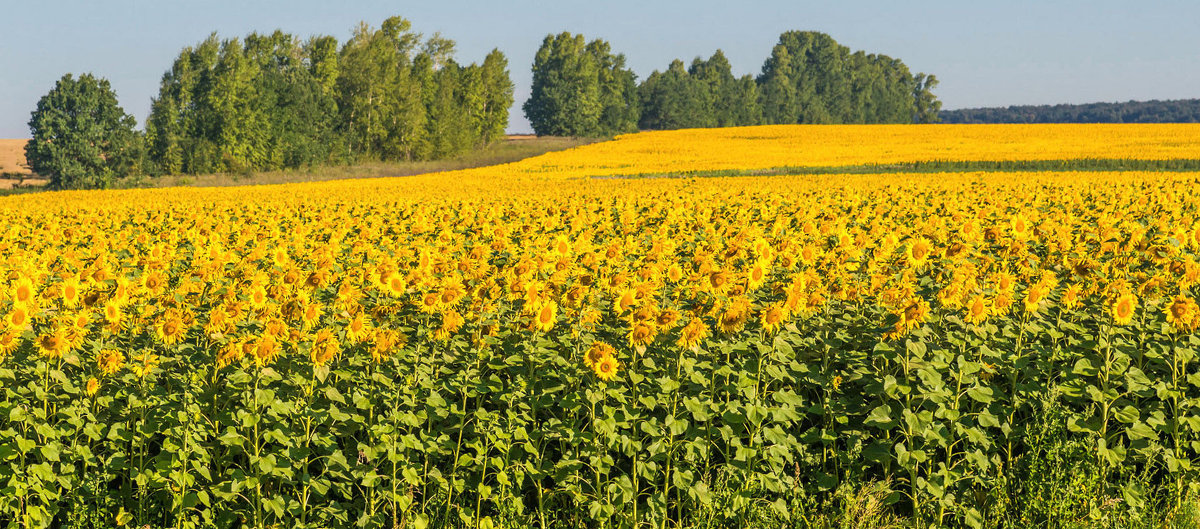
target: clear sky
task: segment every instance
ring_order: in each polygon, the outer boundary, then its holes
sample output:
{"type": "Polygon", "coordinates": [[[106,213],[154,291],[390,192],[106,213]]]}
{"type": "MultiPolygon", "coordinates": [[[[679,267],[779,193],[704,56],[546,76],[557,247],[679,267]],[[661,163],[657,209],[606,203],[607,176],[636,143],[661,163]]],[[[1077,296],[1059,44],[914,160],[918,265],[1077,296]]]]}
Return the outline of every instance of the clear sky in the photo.
{"type": "Polygon", "coordinates": [[[415,32],[438,33],[456,41],[459,63],[479,62],[495,46],[508,56],[517,99],[510,116],[510,132],[530,131],[519,107],[529,93],[532,58],[544,35],[566,30],[609,41],[641,79],[678,57],[687,61],[723,48],[736,74],[757,73],[781,32],[792,29],[824,31],[851,49],[885,54],[902,59],[912,71],[935,73],[941,82],[936,92],[948,108],[1200,97],[1200,2],[1193,0],[1038,0],[998,1],[954,0],[766,1],[698,0],[667,2],[652,0],[535,1],[229,0],[1,0],[0,13],[0,138],[28,137],[27,120],[37,101],[63,73],[90,73],[110,79],[124,109],[144,122],[161,76],[183,47],[198,43],[215,30],[222,38],[281,29],[301,37],[327,33],[344,42],[359,20],[378,26],[387,16],[400,15],[412,21],[415,32]]]}

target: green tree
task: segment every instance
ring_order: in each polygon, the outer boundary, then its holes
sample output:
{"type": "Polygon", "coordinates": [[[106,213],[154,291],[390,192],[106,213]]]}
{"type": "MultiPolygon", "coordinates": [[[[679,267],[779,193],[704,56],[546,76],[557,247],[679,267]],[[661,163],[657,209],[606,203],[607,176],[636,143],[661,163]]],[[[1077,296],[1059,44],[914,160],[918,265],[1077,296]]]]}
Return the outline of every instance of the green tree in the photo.
{"type": "Polygon", "coordinates": [[[486,57],[481,65],[479,73],[482,88],[481,103],[478,109],[479,135],[484,143],[503,139],[508,120],[508,112],[514,101],[513,93],[514,89],[508,69],[508,61],[504,54],[497,49],[493,49],[486,57]]]}
{"type": "Polygon", "coordinates": [[[716,126],[717,122],[713,114],[713,95],[709,85],[705,81],[692,76],[680,60],[674,60],[665,72],[654,71],[642,84],[640,88],[642,109],[639,124],[640,129],[671,129],[709,127],[716,126]]]}
{"type": "Polygon", "coordinates": [[[537,135],[592,136],[608,135],[636,130],[638,119],[638,93],[635,74],[625,67],[625,57],[620,54],[613,54],[608,43],[598,39],[586,44],[583,35],[575,35],[565,32],[558,35],[547,35],[537,53],[533,66],[533,80],[530,98],[523,105],[523,109],[537,135]]]}
{"type": "Polygon", "coordinates": [[[56,189],[84,189],[109,187],[115,180],[138,173],[141,156],[141,137],[135,130],[136,120],[119,106],[116,95],[107,80],[83,73],[78,79],[67,73],[57,82],[52,90],[40,99],[28,123],[33,138],[25,145],[26,158],[33,172],[48,177],[50,187],[56,189]]]}
{"type": "Polygon", "coordinates": [[[938,115],[942,104],[931,91],[937,86],[938,81],[934,75],[930,74],[919,73],[914,78],[912,95],[914,100],[915,114],[913,121],[917,123],[937,123],[939,119],[938,115]]]}
{"type": "Polygon", "coordinates": [[[622,133],[637,132],[640,109],[636,75],[625,66],[626,59],[623,54],[612,54],[610,44],[597,38],[588,44],[587,50],[593,57],[598,69],[596,82],[599,90],[600,114],[597,122],[598,127],[593,135],[610,135],[622,133]]]}
{"type": "Polygon", "coordinates": [[[936,99],[921,78],[912,75],[903,62],[885,55],[870,54],[860,51],[852,53],[825,33],[790,31],[782,34],[757,80],[762,111],[766,122],[774,123],[910,123],[918,113],[917,105],[935,106],[936,99]],[[922,96],[924,102],[916,102],[922,96]]]}
{"type": "Polygon", "coordinates": [[[317,36],[303,41],[281,31],[222,41],[214,34],[194,48],[186,48],[164,75],[146,125],[150,165],[155,173],[188,173],[278,169],[365,159],[417,159],[446,156],[502,137],[512,100],[512,85],[503,54],[494,49],[480,65],[459,66],[453,59],[454,42],[435,34],[427,39],[412,31],[410,22],[400,17],[390,17],[377,29],[362,23],[343,47],[333,37],[317,36]]]}
{"type": "Polygon", "coordinates": [[[797,88],[793,78],[794,74],[792,64],[791,53],[787,47],[782,44],[778,44],[773,47],[771,55],[764,64],[762,74],[757,80],[762,111],[766,122],[772,124],[789,124],[797,122],[798,114],[797,88]]]}

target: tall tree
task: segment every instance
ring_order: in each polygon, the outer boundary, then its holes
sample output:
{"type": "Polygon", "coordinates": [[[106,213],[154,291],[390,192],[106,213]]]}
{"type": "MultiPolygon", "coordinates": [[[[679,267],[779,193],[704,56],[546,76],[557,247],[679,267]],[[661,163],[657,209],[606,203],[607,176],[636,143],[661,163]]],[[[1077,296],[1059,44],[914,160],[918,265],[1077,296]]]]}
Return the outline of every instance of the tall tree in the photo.
{"type": "MultiPolygon", "coordinates": [[[[918,80],[901,61],[884,55],[851,52],[824,33],[790,31],[782,34],[757,80],[762,108],[766,121],[772,123],[903,123],[912,122],[917,112],[915,91],[920,91],[918,80]]],[[[929,90],[925,90],[926,104],[932,107],[936,99],[929,90]]]]}
{"type": "Polygon", "coordinates": [[[592,55],[597,66],[597,82],[599,89],[600,115],[598,120],[596,134],[609,135],[636,131],[639,116],[638,95],[636,76],[625,64],[627,58],[622,54],[613,54],[608,42],[596,38],[588,44],[587,51],[592,55]]]}
{"type": "Polygon", "coordinates": [[[50,187],[57,189],[107,188],[117,179],[136,173],[141,157],[141,138],[135,130],[136,120],[119,106],[116,95],[107,80],[83,73],[78,79],[67,73],[55,83],[54,88],[40,99],[28,122],[32,137],[25,146],[26,158],[33,172],[48,177],[50,187]]]}
{"type": "Polygon", "coordinates": [[[417,159],[449,155],[502,138],[512,101],[512,85],[504,55],[494,49],[480,65],[460,66],[454,59],[454,42],[435,34],[427,39],[412,31],[411,23],[400,17],[390,17],[377,29],[361,23],[343,47],[331,36],[315,36],[303,41],[281,31],[265,34],[252,33],[243,39],[218,40],[215,34],[194,48],[186,48],[164,75],[147,124],[150,164],[156,173],[185,173],[271,169],[364,159],[417,159]]]}
{"type": "Polygon", "coordinates": [[[498,140],[504,137],[508,119],[508,112],[514,101],[513,93],[514,89],[508,69],[508,62],[504,54],[497,49],[493,49],[485,58],[480,69],[480,77],[483,91],[482,100],[482,105],[479,110],[480,129],[479,136],[484,143],[498,140]]]}
{"type": "Polygon", "coordinates": [[[643,129],[669,129],[710,127],[718,125],[713,113],[712,91],[706,82],[691,75],[680,60],[676,60],[671,63],[666,72],[654,72],[640,85],[642,111],[638,126],[643,129]]]}
{"type": "Polygon", "coordinates": [[[798,107],[797,86],[793,79],[794,75],[790,50],[781,43],[773,47],[771,55],[764,64],[762,74],[757,80],[762,111],[766,122],[772,124],[783,124],[796,123],[798,119],[798,107]]]}
{"type": "Polygon", "coordinates": [[[593,55],[585,52],[585,41],[583,36],[565,32],[558,35],[547,35],[536,54],[532,69],[533,77],[530,97],[523,105],[524,112],[535,132],[540,135],[581,136],[597,132],[601,108],[598,79],[598,66],[593,55]]]}
{"type": "Polygon", "coordinates": [[[620,54],[613,55],[608,43],[599,39],[586,44],[583,36],[565,32],[558,35],[547,35],[537,53],[533,67],[533,83],[530,97],[522,106],[537,135],[597,136],[636,130],[638,112],[636,78],[632,71],[625,67],[625,57],[620,54]]]}
{"type": "Polygon", "coordinates": [[[939,119],[938,115],[942,104],[932,93],[932,89],[937,86],[938,81],[934,75],[930,74],[919,73],[914,77],[913,90],[915,113],[913,121],[917,123],[936,123],[939,119]]]}

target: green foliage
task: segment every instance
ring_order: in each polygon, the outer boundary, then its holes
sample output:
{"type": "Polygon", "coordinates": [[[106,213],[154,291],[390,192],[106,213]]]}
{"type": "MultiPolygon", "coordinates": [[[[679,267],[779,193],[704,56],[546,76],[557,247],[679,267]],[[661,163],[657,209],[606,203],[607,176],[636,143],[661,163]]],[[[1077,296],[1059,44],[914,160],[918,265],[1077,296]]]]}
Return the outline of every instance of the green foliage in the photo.
{"type": "Polygon", "coordinates": [[[351,343],[333,366],[313,367],[305,350],[283,355],[271,366],[217,366],[210,359],[224,347],[219,336],[194,336],[177,346],[124,343],[133,369],[122,370],[89,396],[85,382],[97,369],[76,353],[48,362],[29,339],[4,362],[0,408],[0,521],[30,527],[99,527],[113,519],[165,527],[415,525],[476,528],[502,520],[520,526],[634,526],[894,527],[899,514],[917,526],[1070,527],[1082,518],[1106,525],[1157,515],[1187,499],[1196,459],[1195,336],[1180,336],[1155,319],[1136,334],[1078,314],[1040,313],[970,328],[951,315],[918,328],[899,341],[883,340],[869,308],[849,306],[784,327],[776,337],[717,336],[694,350],[657,345],[623,356],[620,377],[606,384],[582,365],[583,343],[623,339],[616,326],[601,326],[600,335],[515,331],[438,341],[430,315],[408,315],[389,323],[419,343],[375,362],[366,345],[351,343]]]}
{"type": "Polygon", "coordinates": [[[937,86],[938,81],[934,75],[921,73],[914,76],[913,94],[915,105],[914,123],[935,123],[939,121],[939,114],[942,104],[932,93],[932,89],[937,86]]]}
{"type": "Polygon", "coordinates": [[[638,92],[633,72],[625,67],[625,55],[612,53],[608,43],[599,39],[586,43],[583,36],[566,33],[546,36],[534,59],[531,96],[523,105],[523,109],[537,135],[584,136],[602,136],[635,131],[638,123],[638,92]]]}
{"type": "Polygon", "coordinates": [[[682,62],[675,60],[665,73],[654,72],[639,87],[642,112],[639,127],[643,129],[667,129],[756,125],[761,123],[762,112],[758,102],[757,88],[750,76],[737,79],[732,76],[730,64],[719,49],[708,61],[696,58],[686,71],[682,62]]]}
{"type": "Polygon", "coordinates": [[[681,61],[674,61],[665,72],[654,71],[639,87],[641,111],[640,129],[667,129],[801,123],[935,123],[941,103],[932,92],[937,83],[935,76],[923,74],[912,75],[901,61],[887,56],[851,51],[821,32],[784,32],[766,61],[757,80],[749,76],[735,80],[728,61],[720,50],[706,61],[697,58],[686,71],[681,61]]]}
{"type": "Polygon", "coordinates": [[[39,100],[29,122],[32,138],[25,147],[27,163],[34,172],[49,179],[49,187],[55,189],[83,189],[109,187],[116,180],[137,173],[140,169],[142,137],[134,130],[137,121],[119,106],[116,96],[107,80],[83,73],[78,79],[67,73],[55,83],[55,87],[39,100]]]}
{"type": "Polygon", "coordinates": [[[513,94],[505,57],[495,49],[481,65],[458,66],[452,59],[454,43],[437,35],[427,39],[411,31],[411,24],[401,17],[391,17],[378,30],[362,23],[340,50],[334,37],[316,36],[304,42],[279,30],[267,36],[253,33],[242,39],[218,40],[215,34],[194,48],[185,48],[163,79],[146,126],[151,166],[157,174],[272,171],[364,160],[416,160],[450,156],[502,138],[513,94]]]}
{"type": "Polygon", "coordinates": [[[764,66],[758,82],[764,115],[768,122],[778,124],[803,123],[903,123],[935,121],[939,104],[931,91],[936,82],[933,76],[912,75],[902,62],[887,56],[851,51],[824,33],[791,31],[783,33],[764,66]]]}
{"type": "Polygon", "coordinates": [[[1195,123],[1200,122],[1200,99],[1170,100],[1132,101],[1116,103],[1062,104],[1054,105],[1026,105],[991,108],[977,108],[946,111],[941,114],[941,120],[946,123],[1195,123]]]}

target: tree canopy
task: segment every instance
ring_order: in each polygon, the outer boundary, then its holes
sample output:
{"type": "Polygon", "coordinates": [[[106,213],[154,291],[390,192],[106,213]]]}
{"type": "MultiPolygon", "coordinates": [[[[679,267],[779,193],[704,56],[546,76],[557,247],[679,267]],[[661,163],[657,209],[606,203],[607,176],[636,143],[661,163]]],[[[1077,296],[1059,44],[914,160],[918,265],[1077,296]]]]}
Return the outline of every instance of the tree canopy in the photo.
{"type": "Polygon", "coordinates": [[[77,78],[67,74],[57,81],[53,89],[40,99],[28,123],[33,137],[24,147],[27,162],[34,173],[48,177],[51,189],[105,188],[116,180],[137,172],[141,161],[140,138],[135,130],[136,120],[119,106],[116,95],[107,80],[86,73],[77,78]]]}
{"type": "Polygon", "coordinates": [[[522,108],[537,135],[588,136],[601,136],[636,131],[639,116],[638,93],[635,74],[626,67],[624,54],[613,54],[610,45],[602,40],[585,41],[583,36],[566,32],[556,35],[547,35],[537,53],[532,69],[533,77],[531,95],[522,108]]]}
{"type": "Polygon", "coordinates": [[[612,55],[606,42],[597,40],[585,45],[584,36],[565,33],[546,37],[535,59],[532,95],[524,104],[525,113],[538,135],[604,135],[631,130],[630,119],[641,129],[665,129],[738,126],[762,124],[839,123],[936,123],[941,104],[932,91],[938,80],[932,75],[912,74],[903,62],[889,56],[849,50],[824,33],[808,31],[784,32],[757,76],[734,77],[731,64],[720,49],[707,59],[695,58],[687,67],[682,60],[674,60],[664,71],[654,71],[636,87],[636,98],[627,97],[634,75],[624,68],[624,55],[612,55]],[[621,82],[605,82],[613,77],[600,72],[612,72],[621,82]],[[604,115],[616,116],[608,121],[600,119],[604,115]]]}
{"type": "Polygon", "coordinates": [[[824,33],[808,31],[790,31],[782,34],[757,79],[765,120],[770,123],[896,123],[935,122],[940,105],[931,92],[937,80],[924,74],[913,75],[902,61],[885,55],[851,51],[824,33]]]}
{"type": "Polygon", "coordinates": [[[196,46],[184,49],[163,77],[146,126],[150,162],[160,173],[193,173],[290,168],[363,159],[408,160],[446,157],[502,138],[513,91],[504,54],[494,49],[481,64],[459,65],[454,59],[454,42],[436,34],[427,38],[412,31],[410,21],[394,16],[375,29],[363,22],[340,48],[332,36],[316,36],[303,41],[282,31],[221,40],[214,34],[196,46]]]}
{"type": "Polygon", "coordinates": [[[758,99],[758,89],[752,77],[734,78],[730,64],[720,49],[707,60],[696,58],[686,70],[681,60],[674,60],[665,72],[654,72],[638,87],[642,109],[639,127],[643,129],[664,129],[756,125],[762,123],[762,112],[758,99]]]}

